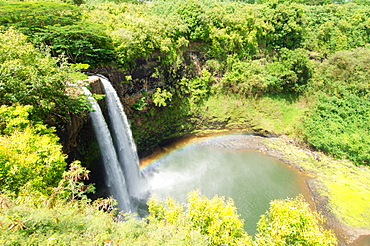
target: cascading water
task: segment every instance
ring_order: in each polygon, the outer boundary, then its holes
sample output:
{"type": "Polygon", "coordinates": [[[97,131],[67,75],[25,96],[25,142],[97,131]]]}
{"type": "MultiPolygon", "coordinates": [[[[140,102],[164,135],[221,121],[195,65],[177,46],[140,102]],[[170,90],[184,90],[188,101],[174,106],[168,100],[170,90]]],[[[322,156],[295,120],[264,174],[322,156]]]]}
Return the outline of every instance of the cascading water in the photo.
{"type": "Polygon", "coordinates": [[[83,91],[88,97],[93,111],[89,113],[92,120],[94,130],[96,135],[103,160],[106,178],[106,181],[109,191],[118,202],[118,207],[125,212],[132,212],[133,210],[132,205],[131,207],[130,199],[126,183],[121,167],[119,163],[110,132],[99,106],[87,88],[83,87],[83,91]]]}
{"type": "Polygon", "coordinates": [[[128,191],[131,199],[140,199],[145,191],[146,188],[145,181],[142,177],[139,167],[139,160],[135,143],[134,142],[128,121],[119,98],[115,90],[109,80],[103,76],[99,75],[101,81],[106,95],[106,100],[110,122],[110,127],[112,131],[112,134],[116,149],[117,156],[120,164],[121,164],[126,182],[128,187],[128,191]]]}
{"type": "MultiPolygon", "coordinates": [[[[141,174],[139,166],[139,160],[136,148],[128,121],[119,98],[115,90],[108,79],[101,75],[98,75],[105,91],[109,118],[109,128],[106,122],[99,106],[94,99],[90,100],[94,111],[91,114],[93,125],[98,141],[102,156],[110,191],[113,196],[118,202],[118,207],[125,212],[139,212],[139,208],[147,197],[147,181],[141,174]]],[[[84,88],[85,94],[92,98],[90,91],[84,88]]]]}

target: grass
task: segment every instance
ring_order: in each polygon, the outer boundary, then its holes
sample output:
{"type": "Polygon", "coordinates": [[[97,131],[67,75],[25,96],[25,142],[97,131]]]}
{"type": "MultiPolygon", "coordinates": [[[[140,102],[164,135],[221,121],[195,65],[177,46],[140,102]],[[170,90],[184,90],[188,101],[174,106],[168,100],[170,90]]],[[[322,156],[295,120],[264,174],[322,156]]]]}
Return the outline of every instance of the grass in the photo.
{"type": "Polygon", "coordinates": [[[337,217],[341,218],[344,223],[351,226],[370,229],[370,169],[358,167],[344,161],[342,162],[337,162],[331,165],[330,172],[327,172],[325,182],[327,189],[327,194],[329,197],[329,203],[334,213],[337,217]]]}
{"type": "Polygon", "coordinates": [[[365,166],[357,166],[347,160],[338,160],[322,155],[320,160],[315,159],[313,155],[291,144],[285,142],[280,139],[270,139],[265,142],[270,147],[275,149],[283,153],[285,159],[289,160],[305,169],[305,170],[315,174],[317,180],[322,184],[322,188],[319,192],[324,196],[328,196],[329,205],[334,215],[342,222],[348,226],[357,228],[370,229],[370,168],[365,166]]]}
{"type": "Polygon", "coordinates": [[[301,126],[301,119],[306,111],[305,107],[302,105],[304,100],[293,101],[293,102],[284,98],[272,97],[265,97],[257,99],[250,98],[248,99],[237,96],[218,95],[210,97],[199,111],[201,118],[210,124],[223,122],[228,129],[242,128],[247,129],[256,128],[260,128],[280,134],[285,134],[293,136],[297,135],[301,126]]]}

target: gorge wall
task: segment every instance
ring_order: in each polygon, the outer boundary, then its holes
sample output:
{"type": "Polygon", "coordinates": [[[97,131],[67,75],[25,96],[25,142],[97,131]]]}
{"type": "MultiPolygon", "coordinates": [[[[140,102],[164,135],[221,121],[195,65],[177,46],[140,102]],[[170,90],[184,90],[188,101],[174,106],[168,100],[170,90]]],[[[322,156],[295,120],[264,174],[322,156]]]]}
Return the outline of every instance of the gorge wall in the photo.
{"type": "MultiPolygon", "coordinates": [[[[195,131],[199,132],[213,130],[227,129],[231,130],[238,129],[253,132],[265,136],[275,135],[264,129],[254,125],[242,115],[238,114],[218,116],[207,112],[209,110],[208,106],[191,108],[187,94],[180,93],[176,83],[183,78],[191,79],[200,76],[205,65],[205,60],[201,52],[196,50],[188,50],[182,54],[181,63],[175,67],[158,62],[158,53],[146,59],[138,59],[130,69],[122,70],[115,67],[106,67],[84,70],[88,74],[102,74],[110,80],[120,98],[132,128],[133,136],[137,145],[140,158],[146,156],[155,148],[170,141],[174,138],[186,135],[195,131]],[[153,95],[158,88],[172,92],[172,97],[167,106],[157,106],[153,101],[153,95]]],[[[82,115],[72,115],[68,124],[60,135],[64,148],[64,152],[68,154],[71,160],[78,159],[88,164],[98,157],[98,148],[96,143],[88,114],[82,115]]],[[[100,81],[96,77],[90,84],[92,94],[104,94],[100,81]]],[[[103,99],[98,101],[103,111],[107,108],[103,99]]],[[[217,99],[214,107],[217,107],[217,99]]]]}

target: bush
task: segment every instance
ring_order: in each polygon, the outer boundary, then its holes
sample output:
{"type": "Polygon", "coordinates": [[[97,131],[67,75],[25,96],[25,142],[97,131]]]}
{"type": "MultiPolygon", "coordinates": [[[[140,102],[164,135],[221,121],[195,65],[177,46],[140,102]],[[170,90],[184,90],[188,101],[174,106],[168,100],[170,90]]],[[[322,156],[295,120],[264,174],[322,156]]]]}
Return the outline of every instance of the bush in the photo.
{"type": "Polygon", "coordinates": [[[280,50],[280,54],[271,61],[266,59],[246,60],[240,60],[234,56],[229,56],[227,60],[227,69],[221,81],[223,89],[228,93],[233,93],[245,96],[253,97],[257,97],[267,93],[292,93],[296,95],[300,94],[305,91],[313,73],[313,67],[307,55],[306,51],[302,49],[290,50],[284,48],[280,50]]]}
{"type": "Polygon", "coordinates": [[[314,51],[319,58],[323,58],[336,52],[361,47],[365,47],[369,42],[369,25],[370,9],[367,7],[354,4],[329,4],[331,5],[305,7],[305,18],[304,47],[308,50],[314,51]]]}
{"type": "Polygon", "coordinates": [[[370,86],[369,82],[370,78],[370,49],[364,48],[353,49],[353,50],[337,52],[324,61],[317,70],[314,82],[315,90],[323,91],[330,95],[336,96],[340,97],[345,94],[354,94],[360,96],[366,96],[370,94],[370,86]]]}
{"type": "Polygon", "coordinates": [[[25,34],[32,37],[34,33],[47,26],[60,25],[71,25],[81,18],[81,13],[78,7],[69,4],[53,2],[16,2],[0,1],[0,25],[8,28],[13,27],[25,34]]]}
{"type": "Polygon", "coordinates": [[[0,228],[2,232],[0,236],[0,243],[4,244],[25,245],[41,244],[46,245],[108,244],[131,245],[287,245],[335,245],[336,241],[330,232],[322,229],[320,225],[321,217],[309,210],[308,205],[301,197],[272,202],[269,212],[260,219],[259,226],[259,233],[254,243],[247,235],[243,229],[243,223],[236,213],[236,209],[231,200],[226,202],[222,197],[207,198],[196,192],[190,192],[188,196],[188,203],[180,204],[168,198],[165,202],[161,201],[149,200],[150,216],[146,219],[138,220],[128,215],[117,214],[116,212],[103,212],[98,209],[107,208],[113,205],[113,199],[99,199],[91,204],[84,196],[77,200],[61,200],[57,197],[41,197],[36,194],[24,194],[15,199],[0,194],[0,203],[2,207],[0,211],[0,228]],[[123,220],[117,220],[113,218],[120,218],[123,220]]]}
{"type": "Polygon", "coordinates": [[[303,31],[304,15],[303,6],[287,1],[282,1],[274,0],[272,1],[268,1],[261,10],[262,14],[262,17],[266,23],[268,23],[269,27],[266,31],[266,35],[263,44],[268,51],[273,52],[279,49],[284,48],[293,49],[300,48],[303,40],[303,31]]]}
{"type": "Polygon", "coordinates": [[[0,24],[8,28],[13,27],[24,34],[28,35],[28,40],[38,47],[45,45],[50,47],[52,55],[55,57],[65,54],[69,61],[73,63],[87,63],[94,66],[109,63],[113,60],[113,56],[111,40],[104,32],[104,26],[102,25],[88,23],[85,21],[81,23],[81,9],[75,6],[69,4],[53,2],[19,2],[11,3],[0,2],[0,24]]]}
{"type": "Polygon", "coordinates": [[[170,225],[178,227],[186,227],[189,233],[199,232],[206,237],[209,245],[251,245],[251,240],[243,228],[244,224],[236,212],[236,209],[231,198],[226,203],[223,197],[216,196],[212,199],[209,199],[204,196],[202,196],[196,191],[188,193],[188,202],[187,206],[179,204],[171,199],[168,199],[164,202],[158,202],[153,199],[148,202],[150,215],[149,218],[150,223],[154,222],[155,223],[159,222],[163,225],[170,225]]]}
{"type": "Polygon", "coordinates": [[[63,26],[59,25],[48,26],[34,34],[33,42],[36,44],[45,44],[50,48],[53,56],[56,57],[63,55],[67,57],[68,61],[72,63],[86,63],[94,66],[111,63],[114,58],[112,42],[110,38],[105,35],[104,30],[104,26],[82,22],[77,22],[72,25],[67,25],[63,26]]]}
{"type": "Polygon", "coordinates": [[[225,91],[231,93],[247,96],[259,96],[267,91],[267,84],[265,80],[265,72],[264,67],[259,60],[253,61],[239,61],[230,57],[229,57],[228,61],[228,65],[229,69],[224,75],[221,82],[225,91]]]}
{"type": "Polygon", "coordinates": [[[28,120],[28,112],[32,107],[11,107],[1,106],[0,111],[0,119],[5,120],[1,127],[2,132],[9,135],[0,135],[0,191],[18,194],[23,188],[31,192],[40,192],[44,194],[51,194],[52,188],[57,186],[66,166],[65,156],[62,152],[62,147],[58,142],[59,139],[53,133],[53,129],[48,129],[43,125],[37,124],[32,126],[28,120]]]}
{"type": "Polygon", "coordinates": [[[352,94],[348,94],[342,97],[328,96],[322,93],[316,105],[309,113],[304,122],[305,129],[304,133],[308,142],[318,149],[325,151],[339,158],[346,157],[358,164],[370,164],[370,155],[368,151],[370,147],[370,128],[368,123],[370,120],[370,103],[368,97],[359,97],[352,94]]]}
{"type": "Polygon", "coordinates": [[[258,231],[256,237],[256,245],[268,245],[272,246],[285,245],[303,245],[308,246],[312,245],[331,246],[337,245],[337,241],[334,235],[329,231],[324,229],[321,224],[323,220],[321,216],[311,211],[308,203],[305,202],[302,196],[300,196],[294,199],[276,200],[271,202],[269,210],[266,214],[262,216],[258,223],[258,231]]]}
{"type": "Polygon", "coordinates": [[[309,83],[313,75],[314,68],[312,62],[309,60],[307,51],[303,49],[299,48],[299,49],[290,50],[283,48],[285,49],[281,49],[279,56],[279,62],[285,67],[282,73],[278,75],[282,78],[283,82],[282,85],[283,91],[288,92],[297,93],[301,93],[305,90],[309,83]]]}

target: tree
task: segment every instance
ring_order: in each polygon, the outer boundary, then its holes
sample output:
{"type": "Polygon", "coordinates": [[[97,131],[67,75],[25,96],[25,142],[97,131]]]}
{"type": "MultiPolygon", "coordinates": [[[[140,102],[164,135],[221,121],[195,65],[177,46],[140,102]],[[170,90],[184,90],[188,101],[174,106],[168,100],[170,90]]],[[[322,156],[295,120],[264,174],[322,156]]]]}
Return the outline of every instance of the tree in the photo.
{"type": "Polygon", "coordinates": [[[288,71],[288,76],[284,77],[285,73],[282,73],[284,81],[283,85],[284,91],[289,92],[301,93],[305,90],[309,82],[313,75],[313,66],[311,62],[308,57],[308,52],[302,48],[291,50],[284,48],[280,52],[279,57],[279,61],[285,68],[284,70],[288,71]]]}
{"type": "Polygon", "coordinates": [[[65,54],[69,61],[73,63],[87,63],[95,66],[104,63],[109,63],[113,60],[113,56],[111,40],[104,32],[104,26],[96,24],[81,22],[81,10],[77,7],[73,5],[63,3],[47,2],[28,2],[4,3],[0,3],[0,24],[8,28],[13,27],[20,31],[28,36],[28,40],[38,47],[45,45],[49,46],[53,56],[56,57],[65,54]]]}
{"type": "Polygon", "coordinates": [[[316,75],[313,82],[315,87],[319,90],[325,92],[329,95],[341,96],[347,94],[354,94],[360,96],[366,96],[370,95],[370,86],[368,82],[370,79],[370,49],[364,48],[359,48],[351,50],[338,52],[332,55],[320,65],[316,71],[316,75]]]}
{"type": "Polygon", "coordinates": [[[245,96],[260,96],[267,91],[268,86],[265,80],[265,68],[259,60],[251,61],[241,61],[230,58],[228,60],[228,65],[229,69],[224,75],[222,79],[223,88],[228,92],[239,94],[245,96]]]}
{"type": "Polygon", "coordinates": [[[48,26],[52,26],[57,24],[64,26],[73,24],[81,18],[81,13],[78,7],[65,3],[49,2],[6,2],[0,1],[0,24],[8,28],[13,27],[25,34],[31,37],[36,32],[48,26]]]}
{"type": "Polygon", "coordinates": [[[261,11],[262,17],[270,26],[266,31],[265,39],[263,44],[267,50],[272,51],[277,49],[284,48],[292,49],[299,48],[303,39],[303,22],[304,18],[302,6],[294,3],[285,2],[281,2],[277,0],[267,2],[264,7],[261,11]]]}
{"type": "Polygon", "coordinates": [[[56,57],[63,55],[67,57],[69,62],[74,63],[86,63],[94,66],[104,64],[111,63],[114,58],[113,49],[110,38],[104,34],[104,26],[88,23],[78,22],[72,25],[67,25],[63,26],[59,25],[48,26],[38,32],[34,33],[34,37],[33,40],[35,44],[45,44],[50,48],[53,56],[56,57]]]}
{"type": "Polygon", "coordinates": [[[203,41],[207,41],[209,37],[209,26],[208,28],[209,21],[206,14],[205,10],[205,6],[202,1],[188,0],[182,3],[179,8],[175,10],[175,13],[179,15],[182,20],[187,24],[188,30],[185,34],[186,38],[192,41],[197,41],[201,40],[203,41]]]}
{"type": "Polygon", "coordinates": [[[321,93],[318,101],[310,111],[304,122],[305,129],[304,133],[306,138],[309,143],[318,149],[328,152],[338,158],[346,157],[356,163],[370,165],[370,155],[368,151],[370,144],[370,129],[369,125],[370,117],[370,106],[369,97],[361,97],[351,94],[346,94],[341,97],[331,96],[321,93]]]}
{"type": "Polygon", "coordinates": [[[86,77],[80,73],[76,73],[74,68],[64,61],[53,58],[49,55],[47,51],[40,51],[33,47],[33,45],[27,42],[26,36],[13,29],[0,33],[0,104],[5,105],[11,105],[14,103],[18,103],[22,105],[33,105],[31,116],[46,121],[54,121],[57,117],[60,120],[70,113],[75,113],[90,108],[84,96],[78,93],[77,88],[77,81],[86,77]]]}

